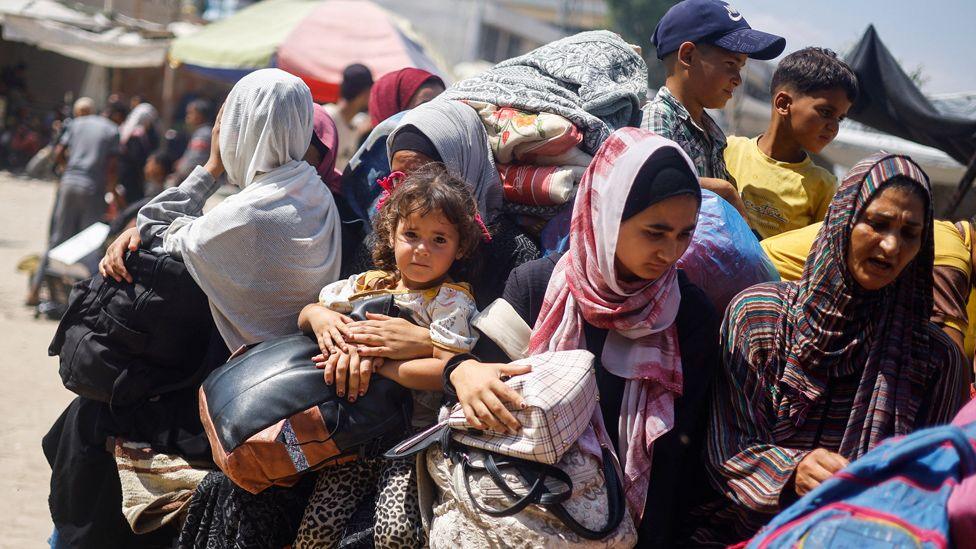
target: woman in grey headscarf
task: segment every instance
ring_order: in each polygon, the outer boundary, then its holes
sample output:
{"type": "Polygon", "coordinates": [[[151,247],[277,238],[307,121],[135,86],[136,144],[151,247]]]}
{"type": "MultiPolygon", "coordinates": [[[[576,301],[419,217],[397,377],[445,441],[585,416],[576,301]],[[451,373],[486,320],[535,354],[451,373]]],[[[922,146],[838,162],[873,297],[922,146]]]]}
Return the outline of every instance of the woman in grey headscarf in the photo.
{"type": "Polygon", "coordinates": [[[442,100],[435,100],[411,110],[401,119],[400,123],[386,141],[391,170],[408,173],[423,164],[433,161],[442,162],[449,172],[467,183],[478,204],[482,217],[487,224],[493,223],[501,213],[503,193],[502,184],[487,139],[487,134],[483,123],[475,110],[462,102],[442,100]]]}
{"type": "MultiPolygon", "coordinates": [[[[539,247],[502,212],[503,188],[488,142],[484,125],[476,111],[465,103],[438,98],[407,112],[386,141],[391,170],[408,173],[429,162],[441,162],[455,176],[465,181],[477,201],[482,218],[491,235],[491,241],[484,244],[477,264],[469,265],[464,278],[473,285],[479,309],[501,296],[507,274],[520,264],[538,258],[539,247]]],[[[371,268],[370,246],[368,240],[357,254],[343,265],[343,273],[362,272],[371,268]]],[[[362,341],[368,345],[376,341],[362,341]]]]}

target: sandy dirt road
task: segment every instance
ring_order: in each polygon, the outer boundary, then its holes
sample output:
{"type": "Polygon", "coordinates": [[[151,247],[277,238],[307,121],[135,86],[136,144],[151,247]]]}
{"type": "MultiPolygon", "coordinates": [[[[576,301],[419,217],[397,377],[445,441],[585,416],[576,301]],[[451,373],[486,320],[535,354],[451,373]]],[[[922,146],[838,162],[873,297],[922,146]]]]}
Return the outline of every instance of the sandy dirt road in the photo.
{"type": "Polygon", "coordinates": [[[0,458],[0,548],[44,548],[52,529],[47,503],[49,489],[50,469],[41,451],[40,440],[73,396],[61,385],[57,370],[57,359],[47,356],[46,350],[57,324],[51,320],[34,320],[32,310],[23,306],[26,288],[26,277],[15,270],[17,262],[26,255],[40,252],[44,246],[55,190],[55,183],[16,178],[5,172],[0,172],[0,358],[0,458]]]}

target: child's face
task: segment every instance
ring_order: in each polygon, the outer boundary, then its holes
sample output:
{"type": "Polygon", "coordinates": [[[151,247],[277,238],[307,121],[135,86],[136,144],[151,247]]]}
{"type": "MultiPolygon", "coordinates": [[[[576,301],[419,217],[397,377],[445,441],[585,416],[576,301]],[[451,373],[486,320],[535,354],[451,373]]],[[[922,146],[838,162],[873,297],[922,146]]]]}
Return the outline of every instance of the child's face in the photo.
{"type": "Polygon", "coordinates": [[[819,153],[835,138],[839,130],[839,124],[846,116],[852,104],[842,88],[834,88],[802,94],[788,89],[779,91],[774,98],[777,113],[787,118],[794,138],[803,149],[812,153],[819,153]]]}
{"type": "Polygon", "coordinates": [[[399,221],[393,238],[395,261],[405,286],[411,289],[421,289],[438,284],[444,279],[455,260],[459,259],[460,238],[457,228],[439,211],[431,211],[424,215],[413,213],[408,217],[399,221]]]}
{"type": "Polygon", "coordinates": [[[160,163],[153,158],[150,158],[144,166],[144,176],[146,180],[153,182],[162,181],[166,175],[160,163]]]}
{"type": "Polygon", "coordinates": [[[746,54],[736,53],[708,44],[698,44],[685,60],[688,65],[689,78],[698,100],[705,108],[719,109],[724,107],[728,100],[732,98],[733,92],[742,82],[740,72],[747,60],[746,54]]]}

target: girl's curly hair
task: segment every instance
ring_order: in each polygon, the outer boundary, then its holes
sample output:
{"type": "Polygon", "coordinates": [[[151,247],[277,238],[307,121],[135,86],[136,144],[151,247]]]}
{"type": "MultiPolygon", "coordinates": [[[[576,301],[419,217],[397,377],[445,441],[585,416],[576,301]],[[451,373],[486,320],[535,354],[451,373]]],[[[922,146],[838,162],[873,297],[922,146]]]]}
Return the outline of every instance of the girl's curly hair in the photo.
{"type": "Polygon", "coordinates": [[[476,219],[478,212],[477,204],[464,182],[450,174],[441,162],[432,162],[413,172],[398,184],[382,206],[374,220],[376,239],[373,258],[376,267],[386,271],[396,271],[396,266],[393,242],[399,221],[417,213],[423,216],[431,212],[441,212],[447,220],[457,228],[459,236],[459,250],[461,259],[470,258],[479,245],[484,233],[476,219]]]}

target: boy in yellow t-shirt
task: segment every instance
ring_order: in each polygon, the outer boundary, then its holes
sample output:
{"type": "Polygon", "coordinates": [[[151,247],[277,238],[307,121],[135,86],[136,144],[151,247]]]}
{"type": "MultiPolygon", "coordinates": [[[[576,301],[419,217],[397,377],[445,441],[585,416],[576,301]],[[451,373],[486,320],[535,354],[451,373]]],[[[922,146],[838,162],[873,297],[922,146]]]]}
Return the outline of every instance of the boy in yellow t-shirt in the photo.
{"type": "Polygon", "coordinates": [[[818,48],[807,48],[790,54],[781,61],[773,76],[771,84],[772,116],[766,132],[756,138],[730,137],[724,155],[727,166],[746,207],[748,223],[763,239],[823,220],[836,188],[836,178],[828,171],[814,164],[809,155],[818,153],[836,137],[840,123],[857,96],[857,80],[853,70],[830,50],[818,48]]]}

